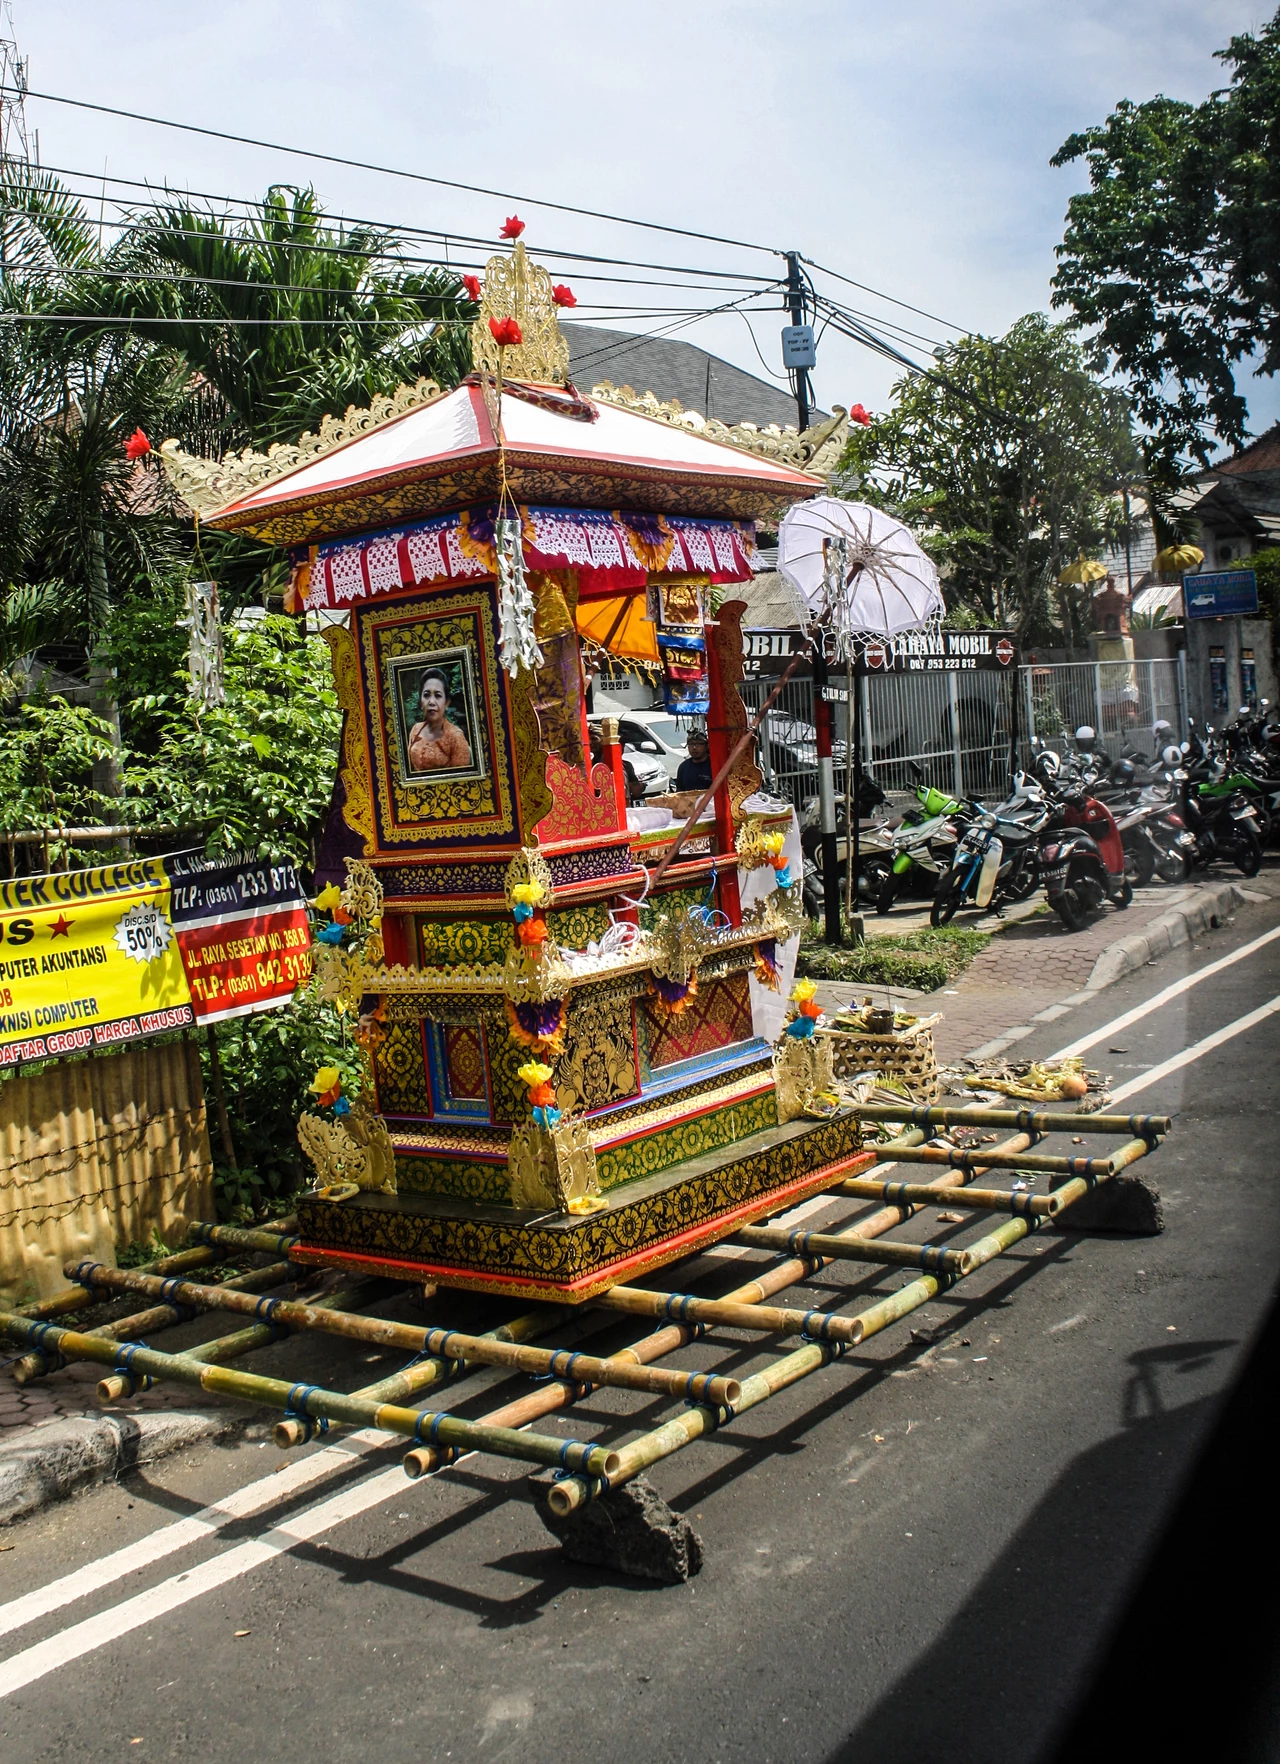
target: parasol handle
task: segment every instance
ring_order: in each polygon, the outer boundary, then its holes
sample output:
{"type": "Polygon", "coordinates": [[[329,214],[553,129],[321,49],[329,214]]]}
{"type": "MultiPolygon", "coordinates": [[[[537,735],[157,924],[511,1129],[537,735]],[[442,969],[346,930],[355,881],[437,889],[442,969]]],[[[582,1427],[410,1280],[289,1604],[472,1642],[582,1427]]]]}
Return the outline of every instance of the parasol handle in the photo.
{"type": "Polygon", "coordinates": [[[774,688],[756,713],[710,784],[698,798],[686,823],[652,875],[650,882],[650,892],[656,886],[675,859],[694,827],[703,809],[726,780],[736,760],[752,740],[764,716],[796,669],[809,658],[808,651],[803,651],[791,660],[774,688]]]}

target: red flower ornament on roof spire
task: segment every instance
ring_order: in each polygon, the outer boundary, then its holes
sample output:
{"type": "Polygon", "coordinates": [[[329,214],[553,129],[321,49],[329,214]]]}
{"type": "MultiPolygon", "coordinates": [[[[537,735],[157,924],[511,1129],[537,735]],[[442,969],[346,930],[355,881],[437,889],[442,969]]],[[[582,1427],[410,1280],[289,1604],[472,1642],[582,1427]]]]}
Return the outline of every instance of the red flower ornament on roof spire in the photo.
{"type": "Polygon", "coordinates": [[[477,302],[481,300],[482,285],[479,277],[473,274],[465,274],[460,278],[467,295],[472,301],[477,302]]]}
{"type": "Polygon", "coordinates": [[[134,461],[147,455],[152,451],[151,443],[143,430],[139,426],[134,432],[124,443],[124,450],[128,461],[134,461]]]}
{"type": "Polygon", "coordinates": [[[871,426],[872,418],[860,402],[852,406],[848,413],[849,420],[862,426],[871,426]]]}
{"type": "Polygon", "coordinates": [[[489,330],[500,347],[520,345],[523,340],[521,328],[516,320],[511,317],[495,318],[491,316],[488,320],[489,330]]]}
{"type": "Polygon", "coordinates": [[[515,240],[525,231],[525,224],[518,216],[514,215],[506,218],[499,235],[505,239],[515,240]]]}
{"type": "Polygon", "coordinates": [[[554,284],[552,290],[553,299],[557,307],[564,308],[571,308],[577,305],[576,297],[570,287],[565,284],[554,284]]]}

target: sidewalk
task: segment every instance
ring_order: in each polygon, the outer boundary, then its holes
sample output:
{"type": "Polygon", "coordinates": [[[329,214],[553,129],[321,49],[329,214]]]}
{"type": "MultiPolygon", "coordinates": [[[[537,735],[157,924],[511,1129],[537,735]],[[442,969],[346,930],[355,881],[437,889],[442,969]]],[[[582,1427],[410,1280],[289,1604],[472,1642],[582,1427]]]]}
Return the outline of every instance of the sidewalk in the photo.
{"type": "MultiPolygon", "coordinates": [[[[1042,903],[1031,902],[1000,920],[991,915],[972,921],[972,928],[993,931],[992,941],[958,980],[957,985],[930,994],[863,983],[821,982],[817,997],[828,1010],[868,996],[914,1010],[942,1011],[945,1020],[934,1031],[939,1062],[950,1063],[985,1050],[988,1043],[1067,1013],[1091,981],[1104,953],[1171,914],[1197,920],[1207,899],[1219,895],[1222,915],[1235,908],[1225,891],[1232,888],[1248,902],[1280,897],[1280,861],[1271,858],[1257,878],[1247,881],[1225,870],[1203,881],[1177,887],[1155,885],[1136,891],[1132,905],[1122,913],[1109,906],[1082,931],[1070,934],[1042,903]]],[[[894,915],[867,921],[868,933],[912,929],[915,915],[894,915]]],[[[1107,962],[1097,976],[1103,985],[1118,976],[1107,962]]]]}

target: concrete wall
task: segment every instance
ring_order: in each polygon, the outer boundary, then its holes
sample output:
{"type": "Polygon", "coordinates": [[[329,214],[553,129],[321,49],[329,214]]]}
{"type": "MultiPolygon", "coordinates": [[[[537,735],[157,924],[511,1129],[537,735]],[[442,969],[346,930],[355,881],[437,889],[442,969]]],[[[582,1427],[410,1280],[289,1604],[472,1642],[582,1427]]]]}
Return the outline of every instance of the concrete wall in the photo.
{"type": "Polygon", "coordinates": [[[1256,678],[1256,695],[1277,704],[1276,676],[1273,661],[1271,620],[1227,618],[1186,621],[1187,663],[1187,688],[1190,713],[1198,724],[1221,726],[1234,718],[1245,701],[1241,664],[1243,653],[1252,649],[1256,678]],[[1225,698],[1214,699],[1212,662],[1214,650],[1221,650],[1225,674],[1225,698]]]}

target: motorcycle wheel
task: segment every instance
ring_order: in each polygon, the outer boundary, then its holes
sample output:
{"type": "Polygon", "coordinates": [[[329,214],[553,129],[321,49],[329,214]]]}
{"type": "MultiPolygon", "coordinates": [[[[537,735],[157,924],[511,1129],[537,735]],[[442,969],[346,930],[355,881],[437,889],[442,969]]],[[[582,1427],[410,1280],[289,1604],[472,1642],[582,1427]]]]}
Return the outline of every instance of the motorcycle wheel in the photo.
{"type": "Polygon", "coordinates": [[[1002,890],[1002,899],[1017,903],[1021,903],[1031,898],[1040,886],[1040,879],[1032,865],[1028,864],[1019,880],[1002,890]]]}
{"type": "Polygon", "coordinates": [[[963,878],[954,867],[943,872],[937,885],[930,914],[931,927],[936,928],[949,924],[962,902],[963,878]]]}
{"type": "Polygon", "coordinates": [[[808,919],[816,921],[822,919],[824,912],[823,899],[819,897],[807,882],[802,887],[802,901],[804,913],[808,919]]]}
{"type": "Polygon", "coordinates": [[[1051,902],[1066,930],[1073,933],[1084,929],[1087,914],[1074,889],[1067,887],[1051,902]]]}
{"type": "Polygon", "coordinates": [[[1156,873],[1156,860],[1150,846],[1145,841],[1130,847],[1126,846],[1124,851],[1126,880],[1134,887],[1144,887],[1150,885],[1156,873]]]}
{"type": "Polygon", "coordinates": [[[883,882],[876,896],[875,904],[877,915],[887,915],[891,910],[897,894],[898,876],[891,870],[883,882]]]}
{"type": "Polygon", "coordinates": [[[1234,847],[1234,862],[1246,878],[1251,878],[1257,875],[1262,863],[1262,844],[1252,829],[1242,828],[1236,831],[1234,847]]]}
{"type": "Polygon", "coordinates": [[[1162,852],[1156,864],[1156,872],[1162,881],[1169,884],[1179,884],[1189,880],[1193,869],[1192,860],[1181,852],[1173,851],[1162,852]]]}

